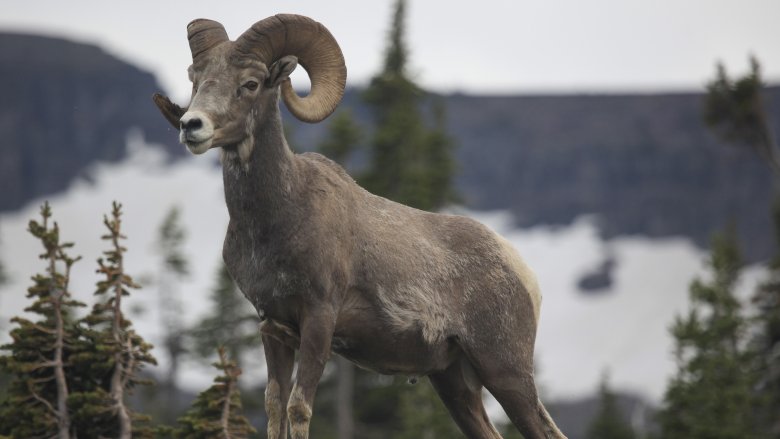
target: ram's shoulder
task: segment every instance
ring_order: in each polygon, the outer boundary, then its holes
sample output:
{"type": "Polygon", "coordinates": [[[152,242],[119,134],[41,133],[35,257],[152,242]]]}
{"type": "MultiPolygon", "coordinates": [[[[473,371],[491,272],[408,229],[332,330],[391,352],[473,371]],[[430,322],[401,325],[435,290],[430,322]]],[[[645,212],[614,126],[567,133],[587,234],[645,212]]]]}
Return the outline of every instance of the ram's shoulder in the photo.
{"type": "Polygon", "coordinates": [[[298,155],[299,160],[304,164],[304,166],[312,170],[328,174],[332,174],[350,183],[354,183],[354,179],[337,163],[321,154],[314,152],[307,152],[298,155]]]}

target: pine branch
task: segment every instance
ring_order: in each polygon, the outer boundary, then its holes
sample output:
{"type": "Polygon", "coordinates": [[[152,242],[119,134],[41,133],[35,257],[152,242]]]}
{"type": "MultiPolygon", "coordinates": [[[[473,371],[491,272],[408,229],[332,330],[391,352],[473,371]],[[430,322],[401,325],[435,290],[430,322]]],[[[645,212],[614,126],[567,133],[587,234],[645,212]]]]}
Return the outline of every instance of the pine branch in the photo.
{"type": "Polygon", "coordinates": [[[71,258],[66,255],[60,250],[59,258],[65,261],[66,265],[63,288],[63,295],[69,295],[69,291],[70,277],[72,266],[81,259],[81,256],[77,256],[76,258],[71,258]]]}
{"type": "Polygon", "coordinates": [[[53,414],[55,418],[59,420],[61,417],[59,412],[46,400],[38,395],[33,386],[31,382],[28,381],[27,383],[30,394],[34,399],[42,404],[53,414]]]}
{"type": "Polygon", "coordinates": [[[52,335],[56,334],[56,330],[44,327],[37,323],[30,322],[30,326],[35,329],[39,331],[47,334],[52,335]]]}
{"type": "MultiPolygon", "coordinates": [[[[51,360],[47,358],[39,351],[36,352],[37,357],[40,362],[48,362],[51,360]]],[[[33,368],[34,371],[37,368],[33,368]]]]}
{"type": "Polygon", "coordinates": [[[133,371],[136,367],[135,362],[135,356],[133,350],[132,337],[128,336],[126,340],[126,352],[128,356],[128,362],[122,382],[122,387],[126,388],[129,382],[134,376],[133,371]]]}
{"type": "Polygon", "coordinates": [[[46,361],[39,363],[37,363],[29,367],[29,371],[34,371],[45,368],[54,368],[59,364],[55,361],[51,360],[46,360],[46,361]]]}
{"type": "Polygon", "coordinates": [[[41,384],[49,382],[55,379],[53,375],[52,376],[39,378],[30,378],[29,381],[35,384],[41,384]]]}

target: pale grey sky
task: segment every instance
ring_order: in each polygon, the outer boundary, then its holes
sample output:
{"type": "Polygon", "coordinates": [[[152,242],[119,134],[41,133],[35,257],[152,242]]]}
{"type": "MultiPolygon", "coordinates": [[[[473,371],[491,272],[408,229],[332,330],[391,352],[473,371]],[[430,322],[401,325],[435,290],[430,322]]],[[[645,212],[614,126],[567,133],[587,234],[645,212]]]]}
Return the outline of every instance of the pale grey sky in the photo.
{"type": "MultiPolygon", "coordinates": [[[[436,91],[478,93],[641,91],[699,89],[713,73],[715,61],[722,60],[733,73],[745,72],[751,52],[761,60],[767,80],[780,82],[780,0],[483,0],[479,1],[409,0],[408,33],[412,71],[422,86],[436,91]]],[[[190,93],[185,69],[190,62],[185,27],[194,18],[211,18],[222,22],[233,39],[256,21],[282,11],[307,15],[325,24],[340,42],[346,58],[351,85],[364,84],[380,66],[393,0],[312,0],[220,1],[190,0],[186,2],[136,0],[123,2],[105,1],[17,0],[4,2],[0,30],[43,33],[96,43],[108,51],[156,74],[165,90],[181,101],[190,93]]]]}

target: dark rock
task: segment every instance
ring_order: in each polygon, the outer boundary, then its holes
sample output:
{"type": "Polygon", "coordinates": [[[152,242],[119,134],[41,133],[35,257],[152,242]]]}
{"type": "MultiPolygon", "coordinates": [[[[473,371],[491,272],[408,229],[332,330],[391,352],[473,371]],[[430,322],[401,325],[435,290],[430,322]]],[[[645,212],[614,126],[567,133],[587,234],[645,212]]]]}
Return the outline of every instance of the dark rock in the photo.
{"type": "Polygon", "coordinates": [[[598,294],[608,292],[613,284],[613,279],[612,275],[617,263],[614,257],[608,257],[593,270],[581,276],[578,282],[578,289],[588,294],[598,294]]]}
{"type": "Polygon", "coordinates": [[[0,187],[4,188],[0,196],[0,211],[17,209],[31,199],[61,191],[90,164],[96,161],[117,161],[124,158],[127,133],[134,127],[143,130],[146,140],[167,145],[174,155],[176,139],[151,103],[151,95],[160,89],[153,76],[108,54],[96,46],[74,43],[57,38],[5,33],[0,33],[0,136],[0,187]]]}

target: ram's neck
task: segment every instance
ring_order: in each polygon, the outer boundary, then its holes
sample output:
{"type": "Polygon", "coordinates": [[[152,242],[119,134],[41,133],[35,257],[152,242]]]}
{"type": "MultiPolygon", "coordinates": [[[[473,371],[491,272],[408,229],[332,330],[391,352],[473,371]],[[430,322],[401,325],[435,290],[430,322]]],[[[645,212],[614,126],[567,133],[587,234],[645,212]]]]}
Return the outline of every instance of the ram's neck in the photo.
{"type": "Polygon", "coordinates": [[[260,117],[253,114],[253,134],[246,144],[237,146],[232,150],[228,149],[223,152],[223,177],[226,203],[231,220],[240,221],[246,220],[255,223],[262,221],[272,223],[278,221],[278,216],[283,214],[294,201],[298,180],[293,155],[285,140],[279,108],[277,104],[268,106],[270,111],[260,117]]]}

